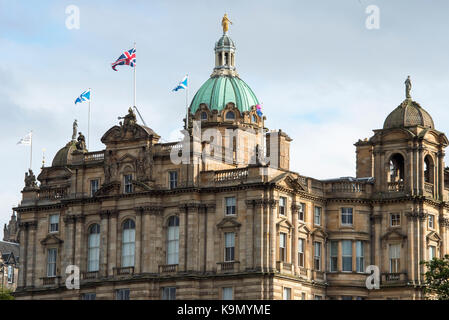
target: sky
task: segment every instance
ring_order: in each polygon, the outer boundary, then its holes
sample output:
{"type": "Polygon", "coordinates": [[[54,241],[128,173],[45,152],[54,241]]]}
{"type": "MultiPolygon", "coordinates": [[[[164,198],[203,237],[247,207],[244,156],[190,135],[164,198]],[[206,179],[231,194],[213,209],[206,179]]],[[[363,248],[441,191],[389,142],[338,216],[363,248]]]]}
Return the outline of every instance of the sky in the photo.
{"type": "Polygon", "coordinates": [[[293,140],[291,144],[291,169],[303,175],[321,179],[355,175],[355,141],[373,135],[372,130],[382,128],[386,116],[404,100],[404,81],[409,74],[413,82],[412,97],[432,115],[437,130],[449,133],[449,121],[447,93],[449,86],[449,18],[449,2],[433,0],[426,1],[324,0],[309,1],[289,0],[224,0],[164,0],[104,1],[61,0],[55,1],[14,1],[0,0],[0,47],[5,54],[0,62],[1,157],[0,212],[1,225],[9,220],[13,207],[20,203],[24,177],[30,161],[30,148],[16,143],[33,129],[33,170],[38,176],[45,148],[45,165],[50,165],[54,155],[71,139],[73,119],[78,119],[79,130],[87,136],[87,104],[74,106],[74,99],[87,88],[92,88],[90,151],[102,150],[101,136],[125,114],[133,101],[133,70],[125,65],[114,72],[109,65],[136,42],[137,52],[137,105],[147,124],[162,137],[162,142],[175,141],[179,135],[185,110],[184,92],[170,92],[187,72],[190,77],[190,98],[209,77],[214,66],[214,44],[222,34],[221,19],[225,11],[233,23],[229,33],[236,45],[236,65],[239,75],[253,90],[263,105],[267,128],[284,130],[293,140]],[[66,20],[71,17],[65,10],[72,4],[79,8],[79,29],[67,29],[66,20]],[[367,29],[366,22],[373,14],[365,10],[373,4],[379,9],[379,29],[367,29]]]}

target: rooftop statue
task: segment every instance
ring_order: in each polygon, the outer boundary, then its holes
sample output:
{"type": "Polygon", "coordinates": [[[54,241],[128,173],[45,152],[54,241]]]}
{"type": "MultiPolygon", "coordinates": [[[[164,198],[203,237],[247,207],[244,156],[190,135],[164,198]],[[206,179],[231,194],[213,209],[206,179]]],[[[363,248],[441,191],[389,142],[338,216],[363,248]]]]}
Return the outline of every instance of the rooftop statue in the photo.
{"type": "Polygon", "coordinates": [[[129,130],[134,133],[136,132],[136,128],[135,126],[137,122],[135,113],[134,112],[132,108],[130,107],[128,110],[128,114],[123,117],[118,117],[118,119],[124,119],[123,123],[123,125],[121,121],[120,124],[122,131],[122,135],[125,136],[127,131],[129,130]]]}
{"type": "Polygon", "coordinates": [[[73,127],[72,140],[75,141],[76,139],[77,130],[78,126],[76,118],[73,123],[73,127]]]}
{"type": "Polygon", "coordinates": [[[29,168],[28,172],[25,173],[25,178],[24,180],[25,184],[25,188],[35,188],[37,187],[36,178],[31,168],[30,170],[29,168]]]}
{"type": "Polygon", "coordinates": [[[225,13],[222,19],[222,25],[224,34],[225,33],[227,33],[229,29],[229,24],[233,24],[232,23],[227,16],[227,14],[225,13]]]}
{"type": "Polygon", "coordinates": [[[411,99],[411,97],[410,93],[412,85],[411,83],[410,76],[408,76],[405,82],[406,96],[407,99],[411,99]]]}
{"type": "Polygon", "coordinates": [[[80,132],[79,131],[79,135],[77,139],[76,145],[76,149],[81,151],[85,151],[87,150],[86,147],[85,136],[80,132]]]}

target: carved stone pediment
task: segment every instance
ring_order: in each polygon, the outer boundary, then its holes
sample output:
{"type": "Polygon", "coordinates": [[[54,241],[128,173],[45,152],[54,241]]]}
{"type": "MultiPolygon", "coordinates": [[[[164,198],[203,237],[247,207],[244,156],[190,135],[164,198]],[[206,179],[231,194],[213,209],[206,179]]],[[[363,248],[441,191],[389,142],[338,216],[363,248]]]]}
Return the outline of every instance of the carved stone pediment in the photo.
{"type": "Polygon", "coordinates": [[[220,229],[236,229],[240,228],[241,224],[233,217],[225,217],[217,224],[217,228],[220,229]]]}
{"type": "Polygon", "coordinates": [[[328,233],[327,233],[321,228],[315,228],[311,233],[311,235],[315,238],[320,238],[327,239],[328,235],[328,233]]]}
{"type": "Polygon", "coordinates": [[[143,191],[150,191],[154,189],[147,183],[145,183],[141,181],[132,180],[131,182],[134,187],[136,192],[143,191]]]}
{"type": "Polygon", "coordinates": [[[150,128],[136,124],[128,124],[130,125],[115,126],[111,128],[105,133],[101,139],[102,142],[107,145],[122,142],[134,141],[145,140],[150,140],[154,138],[159,139],[159,136],[150,128]]]}
{"type": "Polygon", "coordinates": [[[396,229],[390,229],[389,231],[384,234],[381,238],[382,246],[384,248],[386,248],[386,245],[387,241],[399,241],[403,244],[400,246],[404,246],[404,243],[408,236],[400,232],[400,230],[396,229]]]}
{"type": "Polygon", "coordinates": [[[431,242],[429,241],[433,241],[437,243],[438,243],[439,246],[442,240],[442,238],[434,231],[430,231],[426,236],[427,243],[431,242]]]}
{"type": "Polygon", "coordinates": [[[50,245],[59,245],[65,242],[56,235],[54,234],[50,234],[45,237],[45,238],[40,241],[41,244],[45,246],[50,245]]]}
{"type": "Polygon", "coordinates": [[[38,176],[37,178],[41,183],[44,181],[61,180],[65,180],[70,178],[72,174],[72,171],[66,167],[51,167],[47,168],[44,168],[38,176]]]}
{"type": "Polygon", "coordinates": [[[306,191],[306,193],[308,189],[304,178],[298,177],[296,175],[289,173],[285,173],[275,178],[272,182],[281,187],[292,190],[296,192],[301,191],[306,191]]]}
{"type": "Polygon", "coordinates": [[[292,229],[293,227],[292,223],[285,217],[281,217],[276,224],[277,228],[283,228],[292,229]]]}
{"type": "Polygon", "coordinates": [[[102,196],[116,194],[120,193],[120,189],[121,183],[118,181],[114,181],[107,183],[103,184],[100,188],[94,195],[95,196],[102,196]]]}
{"type": "Polygon", "coordinates": [[[308,237],[311,233],[311,230],[306,226],[308,225],[302,224],[298,227],[298,231],[301,233],[304,233],[308,235],[308,237]]]}

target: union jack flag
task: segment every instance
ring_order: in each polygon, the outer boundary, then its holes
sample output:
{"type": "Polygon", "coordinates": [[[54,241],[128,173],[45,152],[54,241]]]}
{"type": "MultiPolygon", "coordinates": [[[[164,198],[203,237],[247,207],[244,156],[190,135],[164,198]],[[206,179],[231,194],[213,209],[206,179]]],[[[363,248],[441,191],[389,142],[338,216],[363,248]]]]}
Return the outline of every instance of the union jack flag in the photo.
{"type": "Polygon", "coordinates": [[[133,48],[127,51],[126,51],[121,55],[119,57],[113,64],[112,62],[112,68],[114,71],[118,71],[116,69],[116,66],[121,65],[128,65],[131,67],[135,67],[136,61],[136,50],[137,49],[133,48]]]}

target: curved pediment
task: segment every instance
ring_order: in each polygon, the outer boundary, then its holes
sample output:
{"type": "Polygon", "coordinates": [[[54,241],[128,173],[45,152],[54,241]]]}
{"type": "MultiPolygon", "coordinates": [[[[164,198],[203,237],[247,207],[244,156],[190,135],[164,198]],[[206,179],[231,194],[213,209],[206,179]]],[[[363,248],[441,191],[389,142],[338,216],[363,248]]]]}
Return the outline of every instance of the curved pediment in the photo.
{"type": "Polygon", "coordinates": [[[45,180],[66,179],[70,178],[72,174],[72,171],[66,167],[49,167],[42,169],[42,170],[38,176],[37,179],[41,182],[45,180]]]}
{"type": "Polygon", "coordinates": [[[111,181],[113,182],[106,183],[101,186],[94,195],[95,197],[100,196],[110,195],[113,194],[117,194],[120,192],[120,188],[121,184],[119,181],[111,181]]]}
{"type": "Polygon", "coordinates": [[[112,144],[122,142],[136,141],[145,140],[150,140],[155,139],[157,140],[161,137],[155,133],[151,128],[137,124],[126,125],[114,126],[111,128],[102,136],[101,140],[105,145],[112,144]]]}

